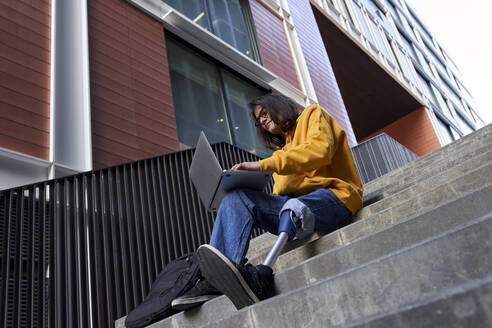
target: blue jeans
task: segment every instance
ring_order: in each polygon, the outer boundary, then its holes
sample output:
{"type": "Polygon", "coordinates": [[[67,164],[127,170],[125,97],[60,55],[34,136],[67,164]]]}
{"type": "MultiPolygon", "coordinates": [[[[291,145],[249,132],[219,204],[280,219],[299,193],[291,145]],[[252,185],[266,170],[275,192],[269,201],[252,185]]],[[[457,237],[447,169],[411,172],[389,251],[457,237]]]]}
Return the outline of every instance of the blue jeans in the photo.
{"type": "MultiPolygon", "coordinates": [[[[313,218],[312,227],[306,232],[329,230],[334,228],[350,217],[351,213],[330,189],[319,189],[309,194],[294,198],[287,196],[271,195],[258,191],[246,189],[240,189],[228,193],[223,200],[217,214],[212,233],[210,244],[236,263],[240,263],[247,253],[252,229],[258,227],[274,234],[278,233],[279,218],[281,211],[286,209],[285,205],[293,202],[303,207],[303,213],[313,218]]],[[[294,213],[299,209],[298,205],[294,213]]],[[[302,216],[301,212],[297,213],[302,216]]]]}

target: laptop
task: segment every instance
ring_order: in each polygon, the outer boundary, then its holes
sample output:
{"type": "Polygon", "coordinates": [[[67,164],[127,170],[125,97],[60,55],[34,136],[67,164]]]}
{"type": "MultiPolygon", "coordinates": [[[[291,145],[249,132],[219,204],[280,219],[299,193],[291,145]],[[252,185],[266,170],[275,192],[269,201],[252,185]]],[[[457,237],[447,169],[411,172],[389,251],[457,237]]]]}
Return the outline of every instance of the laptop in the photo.
{"type": "Polygon", "coordinates": [[[263,190],[271,179],[271,172],[236,170],[223,170],[212,149],[203,131],[201,131],[189,171],[190,177],[198,193],[205,208],[210,211],[217,211],[223,198],[230,190],[241,188],[246,188],[258,190],[263,190]]]}

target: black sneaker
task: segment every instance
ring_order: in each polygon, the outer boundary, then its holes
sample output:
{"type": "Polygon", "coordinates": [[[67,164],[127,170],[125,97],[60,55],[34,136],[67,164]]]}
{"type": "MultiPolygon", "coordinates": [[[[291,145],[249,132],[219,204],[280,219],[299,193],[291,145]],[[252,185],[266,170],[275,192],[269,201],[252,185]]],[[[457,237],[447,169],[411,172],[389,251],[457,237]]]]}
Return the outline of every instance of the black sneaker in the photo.
{"type": "Polygon", "coordinates": [[[215,288],[205,279],[201,278],[190,290],[181,296],[173,300],[171,304],[173,309],[181,311],[193,308],[199,306],[207,301],[216,297],[223,294],[215,288]]]}
{"type": "Polygon", "coordinates": [[[270,267],[262,265],[255,267],[251,264],[243,265],[239,265],[235,264],[219,251],[212,246],[208,245],[201,245],[198,250],[198,256],[201,273],[212,285],[229,297],[229,298],[238,310],[270,297],[274,295],[274,285],[273,272],[270,267]]]}

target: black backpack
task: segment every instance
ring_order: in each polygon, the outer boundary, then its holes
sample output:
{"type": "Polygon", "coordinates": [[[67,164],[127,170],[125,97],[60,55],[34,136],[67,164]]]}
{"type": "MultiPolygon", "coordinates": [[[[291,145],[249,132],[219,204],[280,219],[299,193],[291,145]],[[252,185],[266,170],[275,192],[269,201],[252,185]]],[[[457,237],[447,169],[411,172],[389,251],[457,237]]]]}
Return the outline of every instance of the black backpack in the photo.
{"type": "Polygon", "coordinates": [[[152,285],[149,293],[142,303],[129,313],[125,321],[125,326],[131,328],[136,328],[143,327],[167,317],[177,312],[171,308],[171,302],[177,297],[181,296],[194,286],[199,278],[199,269],[197,257],[195,253],[189,253],[177,259],[176,259],[165,266],[152,285]]]}

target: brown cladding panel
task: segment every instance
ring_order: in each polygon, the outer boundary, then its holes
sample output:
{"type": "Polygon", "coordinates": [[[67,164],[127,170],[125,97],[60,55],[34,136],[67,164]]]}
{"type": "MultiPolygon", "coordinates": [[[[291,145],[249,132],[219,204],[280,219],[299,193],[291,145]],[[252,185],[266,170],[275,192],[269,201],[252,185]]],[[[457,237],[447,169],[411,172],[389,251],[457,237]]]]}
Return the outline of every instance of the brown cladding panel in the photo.
{"type": "Polygon", "coordinates": [[[425,108],[421,107],[398,120],[386,126],[380,130],[359,141],[362,142],[384,132],[396,140],[401,144],[419,156],[423,156],[441,147],[437,136],[425,108]]]}
{"type": "Polygon", "coordinates": [[[50,82],[50,44],[51,6],[50,1],[31,1],[5,0],[0,3],[0,147],[47,160],[49,159],[49,128],[50,102],[49,98],[50,82]]]}
{"type": "Polygon", "coordinates": [[[288,3],[294,22],[306,62],[314,87],[319,104],[331,114],[345,131],[347,134],[348,141],[350,146],[355,146],[357,143],[336,79],[316,21],[309,0],[289,0],[288,3]]]}
{"type": "Polygon", "coordinates": [[[262,5],[255,0],[250,0],[250,5],[261,53],[263,57],[265,67],[278,76],[291,84],[300,90],[300,86],[292,56],[281,20],[262,5]]]}
{"type": "Polygon", "coordinates": [[[162,25],[133,6],[121,0],[94,0],[89,3],[89,33],[91,80],[93,162],[95,169],[175,151],[179,149],[173,105],[164,35],[164,31],[162,25]]]}

